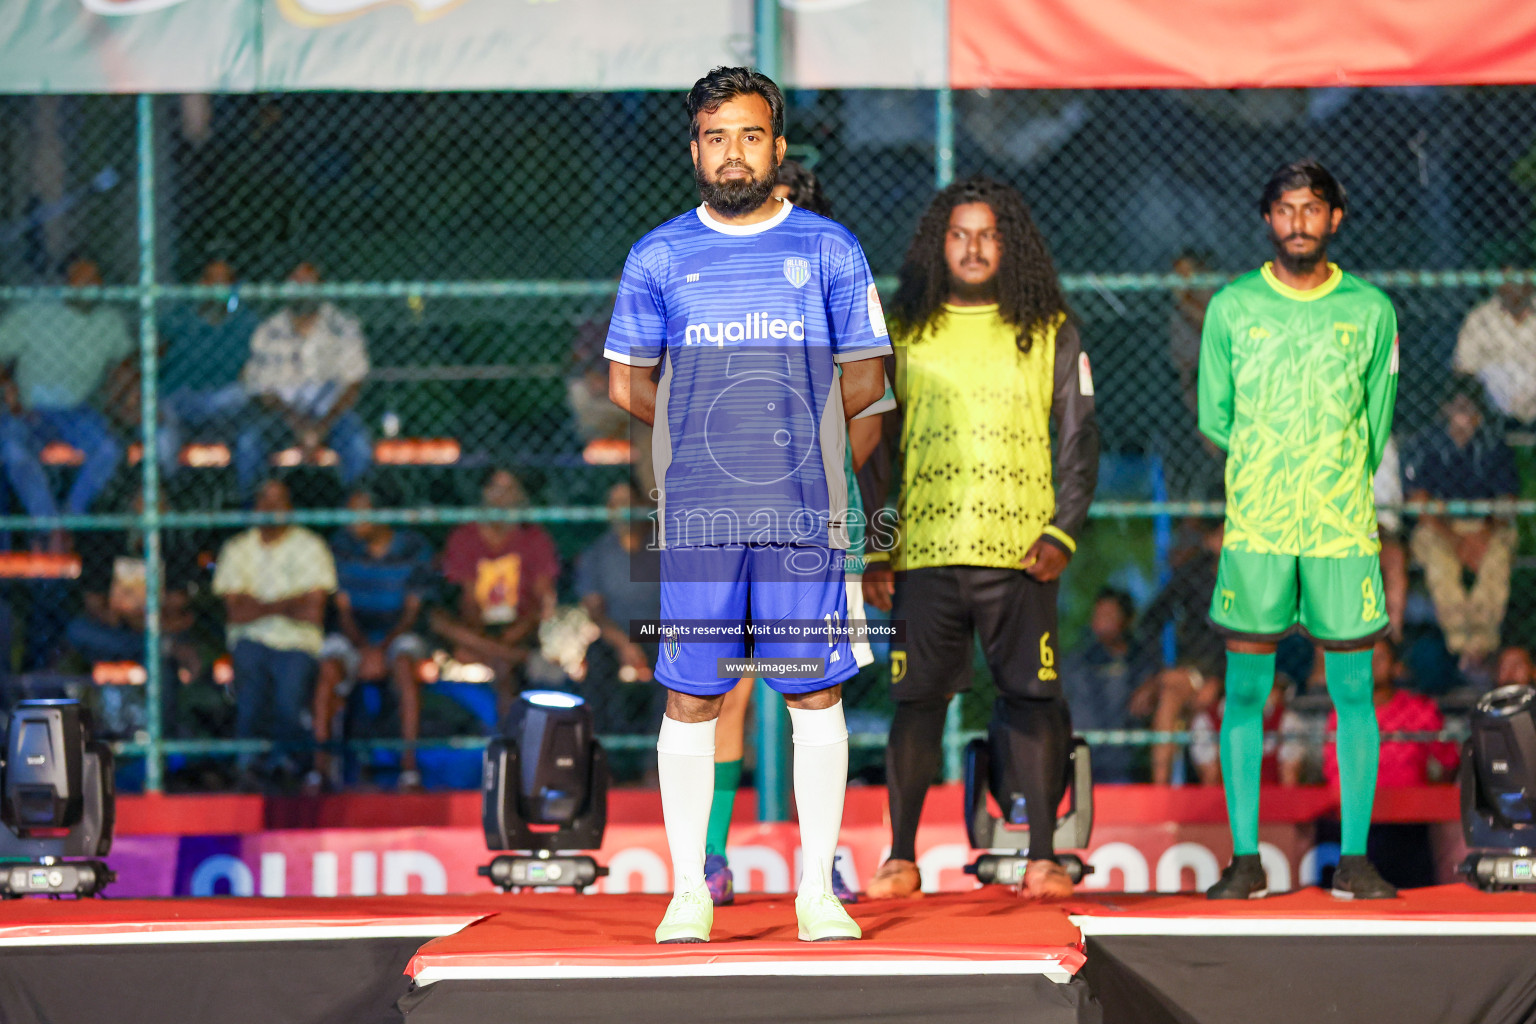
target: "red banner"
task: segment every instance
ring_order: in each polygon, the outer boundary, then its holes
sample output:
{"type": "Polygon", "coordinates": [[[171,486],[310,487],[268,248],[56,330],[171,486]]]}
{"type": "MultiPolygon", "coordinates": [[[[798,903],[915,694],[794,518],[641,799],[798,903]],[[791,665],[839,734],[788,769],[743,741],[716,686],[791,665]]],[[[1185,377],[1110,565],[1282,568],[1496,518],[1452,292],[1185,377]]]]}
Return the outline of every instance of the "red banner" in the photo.
{"type": "Polygon", "coordinates": [[[1536,5],[1524,0],[1471,0],[1457,4],[1424,0],[1308,0],[1290,4],[1256,0],[1189,0],[1176,4],[1126,0],[950,0],[950,78],[954,88],[1220,88],[1293,86],[1507,84],[1536,82],[1536,5]]]}
{"type": "MultiPolygon", "coordinates": [[[[475,870],[490,860],[480,827],[480,793],[471,791],[421,794],[358,793],[316,798],[267,799],[252,795],[125,796],[118,801],[117,835],[109,861],[120,877],[110,893],[123,897],[237,895],[304,896],[482,892],[490,885],[475,870]]],[[[1221,787],[1095,786],[1095,827],[1085,858],[1095,869],[1084,888],[1134,892],[1206,889],[1232,852],[1221,787]]],[[[1264,787],[1262,851],[1275,892],[1312,883],[1338,847],[1316,844],[1316,822],[1337,817],[1337,795],[1327,787],[1264,787]]],[[[598,859],[612,871],[597,892],[667,892],[672,882],[658,793],[652,790],[617,789],[610,796],[608,829],[598,859]]],[[[747,789],[738,798],[729,852],[740,891],[785,892],[794,890],[800,870],[797,827],[790,823],[754,824],[755,796],[747,789]]],[[[960,786],[944,784],[929,791],[917,850],[926,885],[935,890],[965,890],[976,884],[962,869],[975,858],[964,833],[960,786]]],[[[1450,882],[1454,865],[1465,854],[1460,842],[1456,789],[1450,785],[1379,790],[1372,819],[1378,823],[1429,823],[1439,880],[1450,882]]],[[[886,856],[890,835],[883,787],[851,787],[847,793],[839,864],[850,887],[862,888],[886,856]]]]}
{"type": "MultiPolygon", "coordinates": [[[[491,859],[478,828],[443,828],[275,830],[221,835],[141,835],[118,838],[108,861],[120,877],[108,892],[117,897],[209,896],[215,895],[314,896],[470,893],[487,891],[490,884],[475,871],[491,859]]],[[[1095,869],[1083,887],[1132,892],[1200,891],[1213,883],[1232,852],[1225,824],[1113,824],[1097,828],[1085,858],[1095,869]]],[[[787,892],[795,890],[800,869],[798,828],[791,824],[735,825],[729,851],[738,889],[753,892],[787,892]]],[[[600,892],[669,892],[671,885],[670,861],[662,825],[611,825],[597,859],[611,871],[594,889],[600,892]]],[[[1317,847],[1311,825],[1271,824],[1261,827],[1261,850],[1274,892],[1315,883],[1322,864],[1337,854],[1337,847],[1317,847]]],[[[960,892],[976,884],[962,869],[975,858],[959,823],[923,827],[917,856],[928,889],[960,892]]],[[[850,887],[862,889],[887,854],[890,833],[884,825],[858,825],[842,830],[839,867],[850,887]]],[[[1463,854],[1455,824],[1432,825],[1433,846],[1441,881],[1451,881],[1451,867],[1463,854]]]]}

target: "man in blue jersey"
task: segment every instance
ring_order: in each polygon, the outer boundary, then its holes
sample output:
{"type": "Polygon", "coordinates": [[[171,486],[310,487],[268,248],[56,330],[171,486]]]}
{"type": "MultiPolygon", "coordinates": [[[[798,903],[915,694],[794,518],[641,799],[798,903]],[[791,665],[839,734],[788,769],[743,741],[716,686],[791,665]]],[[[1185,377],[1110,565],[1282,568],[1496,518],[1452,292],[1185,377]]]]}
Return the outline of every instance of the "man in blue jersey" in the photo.
{"type": "Polygon", "coordinates": [[[861,932],[832,892],[831,878],[846,785],[847,737],[839,685],[857,671],[847,635],[843,556],[848,543],[847,488],[843,470],[848,419],[880,399],[884,390],[882,357],[891,351],[870,271],[858,241],[843,227],[772,196],[785,148],[782,93],[770,79],[746,68],[716,68],[695,84],[688,97],[694,165],[703,204],[648,233],[629,253],[606,345],[612,400],[652,426],[659,495],[654,542],[661,546],[661,649],[655,676],[670,691],[657,749],[664,818],[673,860],[674,896],[656,935],[658,943],[708,941],[714,910],[704,879],[705,839],[713,794],[715,726],[723,699],[740,676],[756,670],[787,698],[795,748],[794,785],[801,831],[803,872],[795,904],[801,940],[859,939],[861,932]],[[743,664],[749,621],[755,659],[784,659],[777,666],[743,664]]]}

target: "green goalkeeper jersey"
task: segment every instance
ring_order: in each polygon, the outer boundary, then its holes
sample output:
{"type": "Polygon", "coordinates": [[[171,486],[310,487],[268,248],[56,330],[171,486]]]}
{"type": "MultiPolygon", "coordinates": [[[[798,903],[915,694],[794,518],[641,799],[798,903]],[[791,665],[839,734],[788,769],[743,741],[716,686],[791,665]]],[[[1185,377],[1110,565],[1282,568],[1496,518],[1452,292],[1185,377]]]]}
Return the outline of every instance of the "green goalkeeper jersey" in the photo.
{"type": "Polygon", "coordinates": [[[1258,553],[1333,558],[1379,552],[1372,481],[1389,436],[1397,384],[1397,320],[1392,305],[1381,290],[1331,264],[1326,284],[1300,292],[1279,281],[1269,265],[1238,278],[1216,294],[1208,307],[1202,335],[1198,381],[1200,431],[1227,452],[1225,549],[1258,553]]]}

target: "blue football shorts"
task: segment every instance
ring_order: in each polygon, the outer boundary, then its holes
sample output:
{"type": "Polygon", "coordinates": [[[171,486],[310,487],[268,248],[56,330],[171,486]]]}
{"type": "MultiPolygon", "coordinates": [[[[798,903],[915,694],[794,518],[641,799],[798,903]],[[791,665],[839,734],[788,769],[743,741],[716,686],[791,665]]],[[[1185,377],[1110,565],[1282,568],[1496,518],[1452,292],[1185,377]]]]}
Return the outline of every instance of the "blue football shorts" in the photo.
{"type": "Polygon", "coordinates": [[[843,550],[812,546],[770,544],[666,548],[661,553],[661,635],[655,676],[666,688],[697,696],[718,696],[731,690],[739,677],[720,675],[719,658],[739,659],[749,656],[746,631],[729,629],[750,622],[769,629],[779,624],[781,632],[773,638],[755,637],[749,654],[755,658],[823,659],[824,671],[818,678],[764,678],[776,690],[789,695],[823,690],[853,676],[859,670],[845,627],[848,612],[843,550]],[[702,638],[699,627],[719,626],[722,640],[702,638]],[[669,638],[667,623],[676,624],[669,638]]]}

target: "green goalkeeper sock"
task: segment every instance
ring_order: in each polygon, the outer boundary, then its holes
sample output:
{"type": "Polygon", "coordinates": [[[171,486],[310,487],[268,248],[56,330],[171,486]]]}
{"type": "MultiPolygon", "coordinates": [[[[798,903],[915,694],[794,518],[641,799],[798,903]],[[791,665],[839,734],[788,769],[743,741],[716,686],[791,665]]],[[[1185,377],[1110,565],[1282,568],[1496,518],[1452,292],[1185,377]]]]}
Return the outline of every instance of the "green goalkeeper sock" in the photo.
{"type": "Polygon", "coordinates": [[[1336,744],[1340,783],[1341,809],[1341,854],[1345,856],[1365,855],[1377,777],[1380,737],[1373,699],[1372,650],[1324,653],[1327,688],[1337,711],[1336,744]]]}
{"type": "Polygon", "coordinates": [[[1235,653],[1228,652],[1225,700],[1220,736],[1220,753],[1226,800],[1236,856],[1256,855],[1258,851],[1259,797],[1263,752],[1263,709],[1274,684],[1275,655],[1235,653]]]}
{"type": "Polygon", "coordinates": [[[706,839],[706,854],[725,856],[728,837],[736,797],[740,782],[743,761],[738,759],[730,762],[716,762],[714,768],[714,792],[708,824],[706,839]]]}

